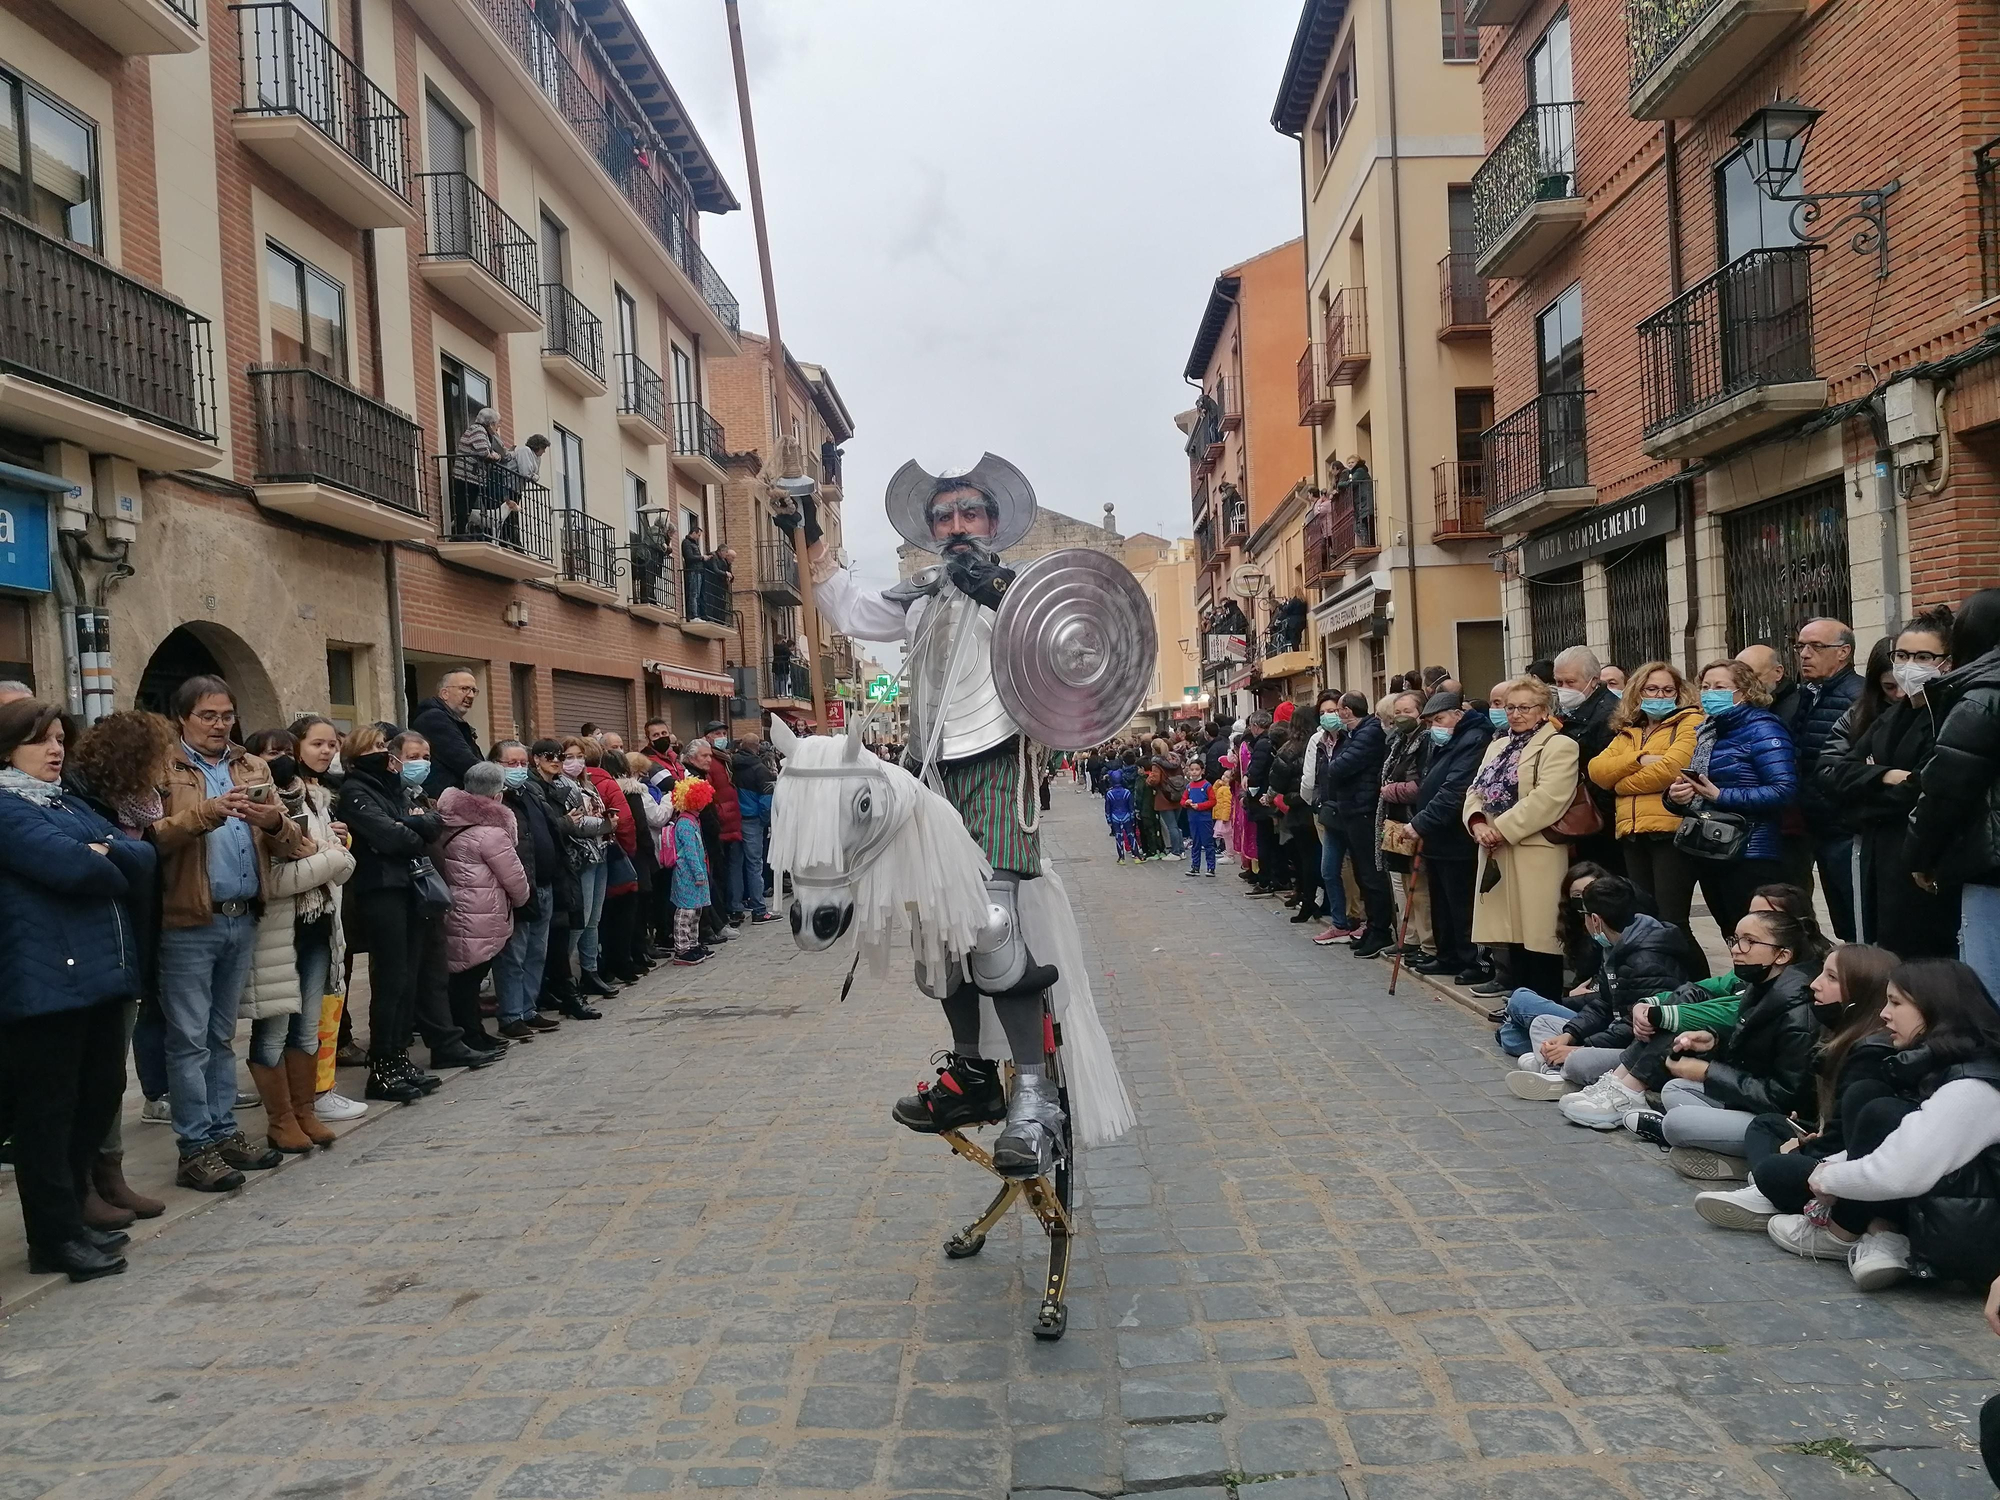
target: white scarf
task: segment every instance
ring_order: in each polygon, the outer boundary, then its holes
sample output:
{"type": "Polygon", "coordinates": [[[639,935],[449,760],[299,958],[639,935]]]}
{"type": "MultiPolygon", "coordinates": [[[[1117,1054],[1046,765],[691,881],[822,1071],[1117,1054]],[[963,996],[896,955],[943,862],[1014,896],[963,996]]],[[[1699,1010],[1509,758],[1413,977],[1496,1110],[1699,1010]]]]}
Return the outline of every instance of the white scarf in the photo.
{"type": "Polygon", "coordinates": [[[10,765],[0,766],[0,790],[14,793],[41,806],[51,806],[61,798],[63,790],[60,781],[45,781],[10,765]]]}

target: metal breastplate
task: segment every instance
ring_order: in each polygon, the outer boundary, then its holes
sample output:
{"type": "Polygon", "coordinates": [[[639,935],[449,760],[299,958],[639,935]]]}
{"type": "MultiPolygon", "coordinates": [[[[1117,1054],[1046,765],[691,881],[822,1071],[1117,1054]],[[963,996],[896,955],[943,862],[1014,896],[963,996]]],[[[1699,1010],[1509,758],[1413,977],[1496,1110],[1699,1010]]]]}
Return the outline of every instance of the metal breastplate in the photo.
{"type": "Polygon", "coordinates": [[[992,661],[992,633],[995,613],[949,584],[923,602],[911,664],[913,736],[912,750],[921,755],[930,745],[940,717],[944,720],[934,757],[942,761],[962,759],[989,750],[1021,732],[1002,705],[995,685],[992,661]]]}

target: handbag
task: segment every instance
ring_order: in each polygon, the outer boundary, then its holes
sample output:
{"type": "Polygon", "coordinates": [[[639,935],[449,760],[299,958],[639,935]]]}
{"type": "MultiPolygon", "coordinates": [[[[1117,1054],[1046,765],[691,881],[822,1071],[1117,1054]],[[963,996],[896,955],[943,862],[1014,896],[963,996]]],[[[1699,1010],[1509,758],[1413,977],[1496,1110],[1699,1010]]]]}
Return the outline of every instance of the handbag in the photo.
{"type": "Polygon", "coordinates": [[[425,916],[436,917],[448,911],[451,904],[449,887],[429,856],[416,856],[409,861],[410,887],[418,909],[425,916]]]}
{"type": "Polygon", "coordinates": [[[1412,827],[1407,823],[1385,819],[1381,825],[1378,846],[1383,853],[1413,858],[1418,852],[1420,840],[1412,827]]]}
{"type": "Polygon", "coordinates": [[[1589,786],[1580,778],[1572,798],[1564,813],[1544,831],[1546,837],[1557,842],[1575,842],[1596,836],[1602,832],[1604,826],[1602,816],[1589,786]]]}
{"type": "Polygon", "coordinates": [[[1706,807],[1699,807],[1685,814],[1673,837],[1673,848],[1691,857],[1720,862],[1738,858],[1750,840],[1752,830],[1749,819],[1743,815],[1706,807]]]}

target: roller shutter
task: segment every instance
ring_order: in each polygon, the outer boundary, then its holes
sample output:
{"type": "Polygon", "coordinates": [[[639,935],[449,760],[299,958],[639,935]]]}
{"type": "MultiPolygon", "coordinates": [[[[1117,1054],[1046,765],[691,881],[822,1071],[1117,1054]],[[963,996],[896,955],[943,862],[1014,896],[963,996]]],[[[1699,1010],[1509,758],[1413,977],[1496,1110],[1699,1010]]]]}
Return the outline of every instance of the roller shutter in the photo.
{"type": "Polygon", "coordinates": [[[556,729],[557,735],[575,734],[585,722],[593,723],[601,730],[616,730],[622,735],[628,747],[638,743],[631,708],[631,684],[630,679],[556,671],[552,673],[556,729]]]}

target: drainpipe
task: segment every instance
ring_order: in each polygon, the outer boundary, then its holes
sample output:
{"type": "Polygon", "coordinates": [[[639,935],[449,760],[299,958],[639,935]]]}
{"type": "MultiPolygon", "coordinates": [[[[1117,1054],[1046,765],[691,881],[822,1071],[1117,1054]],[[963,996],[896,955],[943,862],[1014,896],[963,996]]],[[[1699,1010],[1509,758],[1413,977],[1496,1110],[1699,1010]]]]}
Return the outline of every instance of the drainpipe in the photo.
{"type": "Polygon", "coordinates": [[[1402,484],[1407,560],[1410,582],[1410,621],[1411,649],[1418,671],[1423,669],[1414,516],[1413,467],[1405,305],[1405,281],[1397,78],[1393,11],[1396,0],[1384,0],[1385,48],[1388,76],[1388,97],[1390,116],[1390,167],[1395,310],[1401,440],[1402,484]]]}
{"type": "Polygon", "coordinates": [[[1884,393],[1879,391],[1869,399],[1866,410],[1876,445],[1877,508],[1882,566],[1882,587],[1886,631],[1895,632],[1903,616],[1900,574],[1902,564],[1898,523],[1898,492],[1893,450],[1888,439],[1884,393]]]}
{"type": "MultiPolygon", "coordinates": [[[[1676,498],[1683,508],[1681,534],[1684,574],[1686,581],[1687,614],[1683,632],[1683,670],[1692,677],[1697,665],[1700,612],[1700,581],[1692,486],[1683,480],[1676,498]]],[[[1679,148],[1675,123],[1669,119],[1662,125],[1662,146],[1666,193],[1670,295],[1677,300],[1684,292],[1684,266],[1681,233],[1681,206],[1678,181],[1679,148]]],[[[1684,476],[1691,464],[1682,459],[1679,470],[1684,476]]]]}

